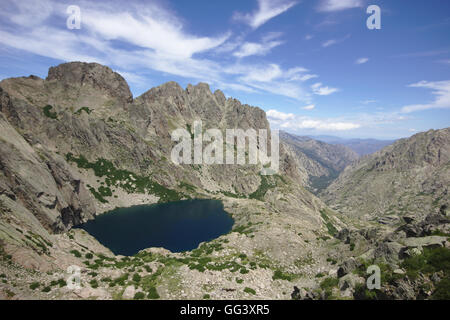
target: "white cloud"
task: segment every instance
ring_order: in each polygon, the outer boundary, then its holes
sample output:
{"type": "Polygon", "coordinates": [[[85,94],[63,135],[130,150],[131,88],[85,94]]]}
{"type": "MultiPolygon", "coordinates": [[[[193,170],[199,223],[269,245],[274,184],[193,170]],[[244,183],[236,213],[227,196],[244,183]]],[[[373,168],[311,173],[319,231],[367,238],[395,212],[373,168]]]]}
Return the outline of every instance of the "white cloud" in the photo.
{"type": "Polygon", "coordinates": [[[360,58],[355,61],[356,64],[364,64],[368,62],[369,60],[369,58],[363,57],[364,58],[360,58]]]}
{"type": "Polygon", "coordinates": [[[291,113],[286,113],[280,112],[276,110],[271,109],[266,112],[267,117],[274,120],[282,120],[284,121],[294,119],[295,115],[291,113]]]}
{"type": "Polygon", "coordinates": [[[322,47],[326,48],[327,47],[340,43],[350,38],[350,34],[348,34],[344,37],[339,39],[331,39],[326,41],[322,43],[322,47]]]}
{"type": "Polygon", "coordinates": [[[309,34],[305,36],[305,40],[311,40],[314,36],[309,34]]]}
{"type": "Polygon", "coordinates": [[[101,10],[84,10],[82,18],[83,24],[106,40],[120,40],[144,48],[153,49],[157,53],[173,57],[187,58],[191,57],[196,53],[203,52],[219,46],[225,42],[230,35],[227,34],[216,37],[198,37],[185,32],[182,25],[175,19],[165,13],[161,13],[161,9],[152,6],[148,6],[142,11],[137,11],[133,14],[129,12],[108,12],[101,10]]]}
{"type": "Polygon", "coordinates": [[[378,101],[376,100],[372,100],[368,99],[368,100],[361,101],[361,103],[366,105],[371,103],[375,103],[378,101]]]}
{"type": "MultiPolygon", "coordinates": [[[[41,14],[38,19],[42,23],[37,26],[31,25],[18,25],[18,21],[35,19],[35,13],[20,1],[20,11],[13,0],[0,3],[9,5],[6,10],[0,11],[0,31],[1,47],[10,47],[61,61],[73,61],[98,62],[119,71],[131,83],[144,89],[146,82],[146,74],[151,70],[186,78],[190,81],[204,81],[221,88],[245,92],[269,93],[290,98],[311,104],[311,92],[303,87],[303,82],[318,76],[301,67],[284,68],[278,64],[269,61],[259,64],[243,64],[241,59],[230,61],[231,52],[237,51],[241,57],[253,54],[264,54],[281,43],[278,39],[282,34],[274,32],[268,33],[261,38],[261,43],[244,42],[244,36],[234,36],[228,32],[216,35],[198,35],[187,31],[181,18],[174,13],[154,4],[141,5],[137,2],[126,3],[118,2],[113,6],[95,2],[78,1],[82,11],[82,30],[69,30],[64,23],[53,23],[63,21],[67,18],[65,5],[54,0],[47,0],[42,3],[50,3],[52,10],[41,14]],[[225,60],[220,54],[227,54],[225,60]]],[[[254,16],[256,21],[263,22],[262,16],[269,17],[267,8],[279,8],[271,13],[290,8],[295,2],[278,1],[272,2],[260,1],[260,9],[267,13],[254,16]]],[[[323,87],[321,92],[326,92],[327,87],[323,87]]]]}
{"type": "Polygon", "coordinates": [[[308,78],[315,77],[315,75],[304,74],[309,70],[301,67],[296,67],[288,69],[283,69],[278,64],[270,63],[272,64],[246,65],[238,64],[222,69],[225,73],[239,76],[239,81],[247,86],[263,91],[284,96],[309,103],[311,94],[305,91],[305,90],[300,83],[308,78]]]}
{"type": "Polygon", "coordinates": [[[328,47],[337,43],[337,40],[333,39],[329,40],[328,40],[322,43],[322,47],[328,47]]]}
{"type": "Polygon", "coordinates": [[[312,89],[314,94],[323,96],[332,94],[339,91],[339,89],[326,86],[323,86],[321,82],[311,85],[311,89],[312,89]]]}
{"type": "Polygon", "coordinates": [[[18,25],[24,26],[26,27],[37,26],[41,24],[51,15],[53,11],[53,7],[50,1],[46,0],[30,0],[26,1],[20,1],[10,2],[11,6],[9,7],[5,5],[9,2],[2,3],[1,11],[0,15],[6,16],[13,22],[18,25]],[[29,19],[31,15],[33,18],[29,19]]]}
{"type": "Polygon", "coordinates": [[[321,3],[318,8],[319,11],[326,12],[340,11],[342,10],[361,7],[363,6],[363,1],[361,0],[322,0],[321,3]]]}
{"type": "Polygon", "coordinates": [[[244,21],[248,24],[254,29],[259,27],[264,24],[271,19],[285,12],[295,5],[296,3],[295,1],[275,0],[258,0],[258,9],[254,12],[250,14],[246,14],[236,13],[234,16],[235,19],[244,21]]]}
{"type": "Polygon", "coordinates": [[[333,119],[313,119],[308,117],[298,116],[291,113],[284,113],[273,109],[266,112],[268,119],[273,126],[282,129],[288,129],[296,131],[303,129],[309,129],[323,131],[344,131],[356,129],[361,127],[361,125],[357,123],[350,122],[333,119]]]}
{"type": "Polygon", "coordinates": [[[434,101],[427,104],[418,104],[405,106],[400,110],[404,113],[408,113],[432,109],[439,109],[450,108],[450,79],[445,81],[437,81],[433,82],[423,81],[409,85],[409,87],[420,88],[425,88],[433,90],[432,93],[435,97],[434,101]]]}
{"type": "Polygon", "coordinates": [[[241,58],[254,55],[258,55],[263,56],[267,54],[274,48],[282,44],[283,42],[275,39],[279,38],[281,35],[281,33],[269,33],[263,38],[261,43],[247,42],[243,43],[239,48],[238,51],[234,52],[233,55],[239,58],[241,58]]]}
{"type": "Polygon", "coordinates": [[[301,108],[304,110],[311,110],[315,109],[315,105],[314,104],[310,104],[312,105],[308,105],[301,108]]]}
{"type": "Polygon", "coordinates": [[[114,71],[118,73],[128,82],[126,83],[130,83],[138,85],[140,87],[149,88],[150,86],[146,77],[142,76],[138,74],[124,71],[120,70],[116,70],[114,71]]]}

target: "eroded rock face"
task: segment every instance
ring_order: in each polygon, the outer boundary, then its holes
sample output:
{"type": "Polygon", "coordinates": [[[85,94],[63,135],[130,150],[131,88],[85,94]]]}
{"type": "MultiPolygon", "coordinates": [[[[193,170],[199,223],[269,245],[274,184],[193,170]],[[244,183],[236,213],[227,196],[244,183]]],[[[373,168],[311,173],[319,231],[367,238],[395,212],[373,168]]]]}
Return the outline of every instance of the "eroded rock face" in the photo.
{"type": "Polygon", "coordinates": [[[68,90],[85,86],[91,86],[95,89],[108,94],[112,97],[118,98],[124,102],[131,103],[133,99],[131,92],[128,85],[123,77],[117,73],[112,71],[111,68],[95,63],[71,62],[69,63],[65,63],[55,67],[50,67],[46,81],[49,82],[57,82],[62,85],[68,90]]]}
{"type": "Polygon", "coordinates": [[[430,212],[438,212],[441,205],[448,205],[448,187],[450,183],[450,171],[448,165],[450,158],[450,128],[419,133],[407,139],[402,139],[371,155],[362,158],[345,169],[338,178],[325,190],[321,193],[321,197],[330,206],[337,209],[344,214],[361,219],[376,220],[383,224],[394,225],[400,222],[398,218],[404,215],[411,216],[416,216],[421,219],[430,212]]]}

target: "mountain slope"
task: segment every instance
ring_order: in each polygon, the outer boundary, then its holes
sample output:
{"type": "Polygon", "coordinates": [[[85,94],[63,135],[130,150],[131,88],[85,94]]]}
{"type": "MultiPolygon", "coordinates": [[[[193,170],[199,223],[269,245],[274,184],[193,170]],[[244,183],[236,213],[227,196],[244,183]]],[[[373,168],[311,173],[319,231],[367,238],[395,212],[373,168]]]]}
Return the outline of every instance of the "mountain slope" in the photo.
{"type": "Polygon", "coordinates": [[[408,214],[423,215],[439,209],[441,205],[448,204],[448,190],[450,183],[450,128],[439,130],[431,130],[427,132],[417,134],[407,139],[402,139],[372,155],[364,157],[344,171],[320,196],[334,208],[345,214],[367,218],[375,218],[387,215],[395,217],[408,214]]]}
{"type": "Polygon", "coordinates": [[[287,147],[292,153],[294,158],[297,162],[298,167],[302,173],[303,181],[313,192],[317,192],[327,187],[338,175],[343,169],[354,161],[358,159],[358,155],[353,151],[345,146],[328,144],[321,141],[315,140],[308,137],[303,137],[294,135],[284,132],[280,132],[280,138],[287,147]]]}
{"type": "MultiPolygon", "coordinates": [[[[270,129],[265,113],[261,109],[242,104],[219,91],[211,92],[207,84],[189,85],[185,90],[173,81],[149,90],[139,97],[133,98],[124,79],[109,68],[98,64],[73,62],[50,68],[46,80],[33,76],[7,79],[0,82],[0,271],[8,280],[0,285],[0,297],[33,298],[47,299],[96,297],[102,299],[133,298],[134,289],[154,297],[156,291],[163,298],[182,298],[201,299],[205,293],[217,298],[288,298],[292,284],[313,281],[318,269],[329,264],[322,253],[320,237],[327,234],[329,222],[320,213],[327,208],[323,202],[302,187],[298,168],[292,156],[280,145],[280,173],[270,176],[260,176],[261,165],[176,165],[170,160],[172,147],[171,132],[180,127],[192,132],[193,120],[202,119],[204,128],[233,129],[270,129]],[[72,227],[112,208],[179,200],[191,198],[219,198],[235,221],[234,230],[192,252],[176,254],[162,249],[150,248],[131,258],[116,256],[85,232],[72,227]],[[83,275],[81,291],[72,291],[50,285],[67,277],[66,268],[72,265],[80,266],[83,275]],[[99,279],[121,279],[130,273],[138,271],[145,282],[137,284],[128,280],[117,280],[112,287],[99,279]],[[237,283],[233,274],[238,270],[244,284],[237,283]],[[242,291],[246,287],[255,288],[255,296],[242,291]]],[[[343,224],[329,215],[337,229],[343,224]]]]}

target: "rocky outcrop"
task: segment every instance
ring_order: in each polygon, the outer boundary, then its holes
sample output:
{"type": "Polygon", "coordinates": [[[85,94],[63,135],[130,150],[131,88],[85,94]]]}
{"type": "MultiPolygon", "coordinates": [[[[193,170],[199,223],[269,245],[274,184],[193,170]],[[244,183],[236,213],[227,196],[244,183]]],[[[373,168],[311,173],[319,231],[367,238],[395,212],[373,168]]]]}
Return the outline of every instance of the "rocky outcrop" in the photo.
{"type": "Polygon", "coordinates": [[[343,229],[335,236],[346,243],[355,243],[361,248],[371,248],[366,251],[346,258],[337,264],[336,279],[331,272],[329,277],[321,281],[320,286],[309,288],[301,288],[295,287],[291,298],[300,300],[319,299],[334,297],[360,299],[386,299],[405,300],[428,299],[448,299],[448,281],[449,273],[448,264],[450,260],[450,248],[449,233],[445,233],[441,230],[447,230],[448,220],[443,211],[438,214],[431,213],[423,219],[407,216],[403,219],[406,223],[384,237],[382,230],[368,232],[373,236],[363,237],[360,232],[343,229]],[[377,266],[381,271],[380,289],[369,289],[365,283],[373,273],[368,271],[368,266],[377,266]],[[429,230],[437,230],[442,236],[429,235],[429,230]],[[413,234],[403,231],[413,227],[419,232],[413,234]]]}
{"type": "Polygon", "coordinates": [[[413,215],[423,219],[425,213],[432,212],[438,212],[441,206],[448,205],[448,187],[450,183],[450,128],[446,128],[417,134],[407,139],[399,140],[393,144],[369,156],[364,157],[344,170],[336,181],[335,181],[325,190],[320,195],[331,207],[346,215],[360,219],[373,220],[388,224],[393,224],[401,222],[395,216],[413,215]]]}
{"type": "Polygon", "coordinates": [[[116,98],[125,103],[130,103],[134,100],[128,85],[123,77],[119,74],[113,71],[108,67],[95,63],[69,62],[49,69],[47,78],[48,86],[52,86],[55,82],[62,86],[67,90],[77,89],[88,86],[99,92],[108,94],[111,97],[116,98]]]}

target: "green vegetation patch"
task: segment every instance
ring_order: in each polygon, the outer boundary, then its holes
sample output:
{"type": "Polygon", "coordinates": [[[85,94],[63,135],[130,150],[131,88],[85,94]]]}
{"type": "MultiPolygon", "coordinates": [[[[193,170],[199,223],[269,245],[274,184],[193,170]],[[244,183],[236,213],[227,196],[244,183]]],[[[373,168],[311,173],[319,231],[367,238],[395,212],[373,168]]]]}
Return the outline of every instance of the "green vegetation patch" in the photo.
{"type": "Polygon", "coordinates": [[[252,295],[256,295],[256,291],[254,289],[247,287],[245,287],[243,291],[247,293],[252,295]]]}
{"type": "Polygon", "coordinates": [[[90,162],[81,154],[78,158],[71,153],[66,154],[66,161],[76,163],[79,168],[88,169],[92,169],[97,177],[105,177],[106,187],[102,186],[97,191],[90,186],[90,190],[97,199],[101,202],[107,201],[104,197],[113,196],[110,187],[120,187],[128,193],[144,193],[153,194],[159,197],[159,203],[165,202],[176,201],[188,196],[175,190],[170,189],[154,181],[149,176],[141,176],[127,170],[117,169],[111,161],[101,158],[98,159],[94,162],[90,162]]]}
{"type": "Polygon", "coordinates": [[[298,275],[285,272],[284,272],[281,270],[275,270],[273,275],[272,278],[274,280],[281,280],[292,281],[299,277],[298,276],[298,275]]]}
{"type": "Polygon", "coordinates": [[[52,112],[53,106],[49,105],[47,105],[43,108],[43,112],[46,117],[53,119],[57,119],[57,114],[56,112],[52,112]]]}
{"type": "Polygon", "coordinates": [[[260,175],[261,181],[261,182],[257,190],[249,195],[249,199],[254,199],[262,201],[264,200],[264,197],[268,190],[272,188],[276,187],[276,183],[271,181],[270,180],[267,175],[260,175]]]}
{"type": "Polygon", "coordinates": [[[77,115],[81,115],[81,114],[83,111],[87,113],[88,114],[90,114],[92,111],[87,107],[83,107],[79,109],[73,114],[77,115]]]}
{"type": "Polygon", "coordinates": [[[337,232],[337,230],[331,222],[330,219],[327,214],[325,209],[321,209],[320,212],[321,216],[323,219],[327,228],[328,232],[331,236],[334,236],[337,232]]]}

